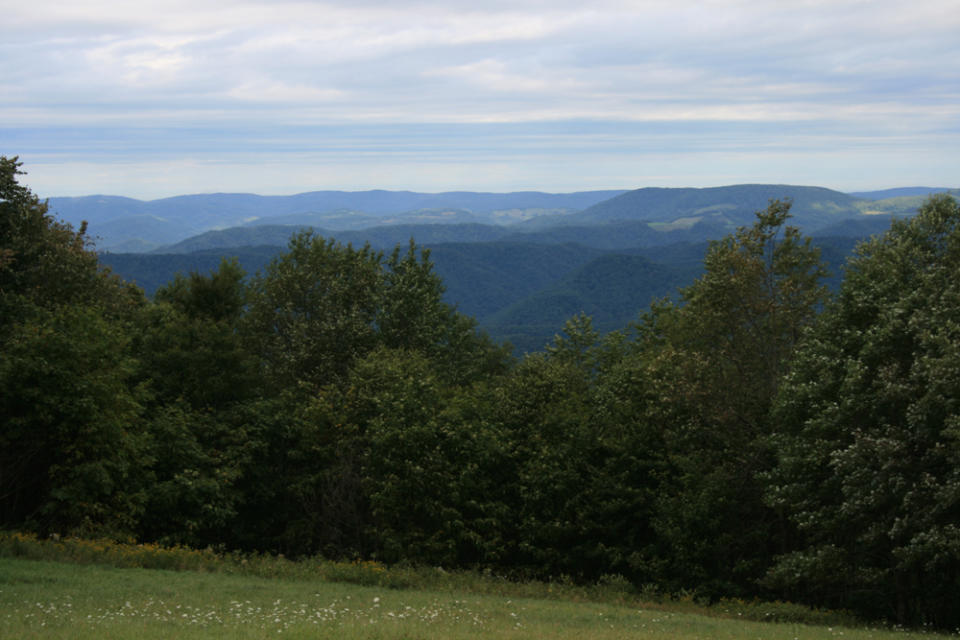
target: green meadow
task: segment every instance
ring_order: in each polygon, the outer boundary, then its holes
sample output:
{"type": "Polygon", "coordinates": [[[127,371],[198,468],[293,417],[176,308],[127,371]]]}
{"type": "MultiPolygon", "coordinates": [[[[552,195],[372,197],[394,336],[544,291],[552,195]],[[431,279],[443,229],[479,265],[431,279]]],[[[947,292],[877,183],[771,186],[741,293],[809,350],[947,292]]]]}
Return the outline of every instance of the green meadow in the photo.
{"type": "Polygon", "coordinates": [[[540,597],[518,597],[512,594],[524,587],[503,582],[500,594],[494,592],[493,581],[476,576],[473,588],[395,588],[330,581],[316,577],[273,577],[215,572],[131,568],[6,557],[0,559],[0,638],[128,639],[301,638],[414,639],[445,638],[568,638],[580,640],[626,638],[657,639],[756,638],[794,640],[831,638],[860,639],[931,639],[948,636],[894,630],[745,620],[735,607],[700,607],[689,601],[643,603],[638,597],[606,602],[591,601],[584,592],[571,591],[554,596],[549,585],[540,585],[540,597]]]}

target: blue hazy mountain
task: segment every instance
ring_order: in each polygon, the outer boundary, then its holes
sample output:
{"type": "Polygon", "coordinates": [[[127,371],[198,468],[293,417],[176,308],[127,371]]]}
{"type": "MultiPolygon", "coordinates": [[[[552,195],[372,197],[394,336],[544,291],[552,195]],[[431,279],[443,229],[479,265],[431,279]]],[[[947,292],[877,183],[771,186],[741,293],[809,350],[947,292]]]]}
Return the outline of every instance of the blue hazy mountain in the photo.
{"type": "Polygon", "coordinates": [[[772,199],[790,199],[793,203],[792,213],[798,225],[811,230],[848,218],[862,215],[857,198],[843,193],[819,187],[784,185],[756,184],[706,188],[643,188],[627,192],[591,206],[580,212],[563,217],[543,216],[523,223],[526,228],[543,228],[560,224],[575,226],[592,225],[623,221],[638,221],[650,223],[658,230],[683,228],[702,223],[725,227],[731,229],[752,223],[755,212],[765,208],[772,199]]]}
{"type": "MultiPolygon", "coordinates": [[[[711,188],[646,188],[629,191],[594,191],[559,194],[536,192],[495,193],[453,192],[433,194],[402,191],[319,191],[287,196],[265,196],[249,194],[200,194],[146,201],[114,196],[91,196],[49,199],[51,212],[76,226],[85,220],[101,251],[145,251],[175,244],[203,233],[239,227],[309,226],[333,232],[355,231],[383,227],[442,224],[451,225],[476,224],[513,227],[515,233],[539,233],[551,228],[549,242],[580,241],[583,233],[593,236],[588,244],[613,248],[637,241],[648,246],[696,238],[696,233],[674,233],[672,238],[658,233],[686,232],[698,225],[701,238],[751,222],[753,212],[766,206],[771,198],[792,198],[796,222],[808,232],[868,213],[908,215],[922,202],[922,195],[939,189],[918,187],[851,195],[817,187],[782,185],[736,185],[711,188]],[[893,195],[885,199],[867,199],[868,195],[893,195]],[[618,228],[595,229],[603,225],[622,225],[618,228]]],[[[548,239],[543,235],[526,237],[535,243],[548,239]]]]}
{"type": "Polygon", "coordinates": [[[562,194],[535,192],[491,193],[467,192],[426,193],[375,190],[357,192],[335,191],[319,191],[287,196],[265,196],[250,194],[211,194],[189,195],[146,201],[113,196],[58,197],[49,199],[50,211],[60,218],[75,225],[87,220],[91,236],[99,238],[98,247],[103,251],[139,242],[140,246],[156,247],[173,243],[210,230],[246,225],[279,224],[311,225],[341,230],[361,229],[384,224],[436,222],[483,222],[493,224],[511,224],[537,215],[576,212],[623,192],[618,190],[581,192],[562,194]],[[132,217],[143,223],[141,234],[128,223],[132,217]]]}
{"type": "Polygon", "coordinates": [[[919,196],[924,197],[937,193],[950,192],[954,192],[958,191],[957,189],[945,188],[921,187],[902,187],[872,191],[856,192],[848,193],[853,197],[872,200],[878,200],[891,198],[919,196]]]}

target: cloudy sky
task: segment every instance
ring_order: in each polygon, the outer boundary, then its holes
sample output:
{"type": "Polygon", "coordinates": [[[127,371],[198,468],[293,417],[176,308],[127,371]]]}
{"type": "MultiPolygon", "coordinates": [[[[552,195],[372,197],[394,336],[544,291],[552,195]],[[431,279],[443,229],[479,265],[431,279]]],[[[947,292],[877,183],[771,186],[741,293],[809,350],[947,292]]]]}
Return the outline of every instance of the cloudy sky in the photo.
{"type": "Polygon", "coordinates": [[[0,155],[19,155],[28,174],[23,181],[42,197],[103,193],[149,198],[188,193],[230,191],[282,194],[321,189],[516,190],[569,191],[650,186],[705,186],[757,182],[812,184],[850,191],[912,185],[960,187],[960,0],[593,0],[384,1],[140,0],[136,1],[4,0],[0,30],[0,155]]]}

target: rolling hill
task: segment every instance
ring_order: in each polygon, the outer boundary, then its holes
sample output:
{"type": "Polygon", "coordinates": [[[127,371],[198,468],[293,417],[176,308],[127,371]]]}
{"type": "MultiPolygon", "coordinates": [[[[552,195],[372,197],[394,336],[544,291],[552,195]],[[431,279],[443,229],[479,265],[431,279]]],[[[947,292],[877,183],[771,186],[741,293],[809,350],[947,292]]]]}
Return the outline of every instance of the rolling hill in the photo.
{"type": "Polygon", "coordinates": [[[528,221],[525,226],[539,228],[556,224],[583,225],[626,220],[656,223],[674,228],[678,225],[688,226],[701,222],[712,222],[730,229],[752,223],[754,212],[765,208],[771,199],[790,199],[794,202],[792,212],[799,226],[812,230],[848,217],[855,217],[861,213],[856,204],[856,198],[846,194],[819,187],[759,184],[704,188],[644,188],[624,193],[587,208],[581,212],[560,218],[554,217],[542,217],[528,221]]]}
{"type": "Polygon", "coordinates": [[[508,224],[545,214],[568,213],[578,211],[624,192],[620,190],[578,192],[562,194],[537,192],[491,193],[467,192],[426,193],[375,190],[357,192],[335,191],[319,191],[286,196],[264,196],[252,194],[196,194],[147,201],[111,196],[58,197],[49,199],[50,211],[60,218],[77,226],[84,220],[88,222],[90,235],[101,239],[97,244],[102,251],[127,246],[157,247],[176,242],[207,231],[244,225],[281,224],[324,226],[339,230],[354,230],[384,224],[436,223],[441,222],[483,222],[489,224],[508,224]],[[123,221],[136,216],[150,225],[142,229],[132,228],[123,221]]]}

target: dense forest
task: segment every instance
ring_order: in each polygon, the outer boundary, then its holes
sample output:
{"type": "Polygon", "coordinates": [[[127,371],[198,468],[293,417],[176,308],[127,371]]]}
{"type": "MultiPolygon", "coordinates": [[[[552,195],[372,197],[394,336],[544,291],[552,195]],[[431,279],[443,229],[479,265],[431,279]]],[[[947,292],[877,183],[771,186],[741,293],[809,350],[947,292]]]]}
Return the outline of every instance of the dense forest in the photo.
{"type": "Polygon", "coordinates": [[[517,359],[442,300],[443,287],[427,252],[411,243],[385,253],[302,233],[255,275],[226,259],[212,272],[179,275],[150,298],[101,266],[84,230],[57,220],[21,181],[17,158],[0,158],[0,526],[45,534],[96,535],[163,543],[489,570],[503,575],[589,581],[617,576],[667,592],[692,591],[703,597],[781,598],[908,624],[955,628],[960,622],[960,269],[960,207],[950,195],[932,196],[916,216],[859,245],[835,294],[823,284],[828,274],[817,248],[789,220],[791,202],[774,199],[748,224],[709,246],[699,279],[645,310],[623,330],[601,335],[586,314],[571,317],[547,350],[517,359]]]}

